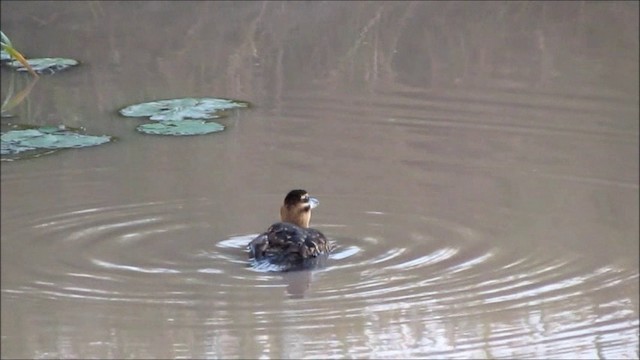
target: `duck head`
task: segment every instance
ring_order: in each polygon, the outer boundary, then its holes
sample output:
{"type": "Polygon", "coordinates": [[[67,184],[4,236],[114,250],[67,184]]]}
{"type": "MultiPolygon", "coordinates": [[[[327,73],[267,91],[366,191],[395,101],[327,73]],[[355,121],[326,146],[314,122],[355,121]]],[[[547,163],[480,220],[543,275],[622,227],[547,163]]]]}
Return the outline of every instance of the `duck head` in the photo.
{"type": "Polygon", "coordinates": [[[286,222],[294,224],[303,228],[308,228],[311,216],[311,209],[315,208],[320,203],[317,199],[310,197],[307,191],[298,189],[290,191],[286,196],[283,204],[280,210],[281,220],[282,222],[286,222]]]}

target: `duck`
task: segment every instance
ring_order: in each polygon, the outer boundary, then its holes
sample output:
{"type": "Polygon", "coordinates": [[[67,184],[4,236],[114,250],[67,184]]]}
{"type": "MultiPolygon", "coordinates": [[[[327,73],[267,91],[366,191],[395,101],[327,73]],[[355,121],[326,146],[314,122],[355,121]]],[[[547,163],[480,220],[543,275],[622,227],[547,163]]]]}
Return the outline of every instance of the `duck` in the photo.
{"type": "Polygon", "coordinates": [[[306,190],[296,189],[288,192],[280,209],[280,215],[281,221],[273,224],[263,233],[254,238],[248,245],[250,259],[259,262],[265,262],[277,266],[284,271],[312,268],[322,264],[333,247],[322,232],[309,227],[311,216],[311,210],[319,206],[319,201],[315,198],[310,196],[306,190]]]}

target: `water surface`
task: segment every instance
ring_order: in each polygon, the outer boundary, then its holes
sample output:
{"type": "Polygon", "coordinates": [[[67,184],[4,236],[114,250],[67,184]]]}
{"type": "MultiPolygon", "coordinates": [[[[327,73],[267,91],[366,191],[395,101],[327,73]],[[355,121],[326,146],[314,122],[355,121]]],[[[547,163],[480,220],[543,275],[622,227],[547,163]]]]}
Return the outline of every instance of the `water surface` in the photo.
{"type": "MultiPolygon", "coordinates": [[[[638,358],[639,115],[638,74],[638,2],[497,3],[408,2],[181,2],[2,2],[2,29],[27,56],[64,56],[81,60],[81,67],[39,80],[25,102],[13,110],[16,117],[2,122],[82,126],[90,133],[118,136],[119,141],[99,147],[65,151],[33,159],[2,163],[1,254],[1,353],[8,358],[638,358]],[[277,219],[279,206],[288,189],[305,188],[321,200],[311,222],[339,245],[326,268],[312,272],[268,273],[247,267],[246,243],[277,219]],[[233,98],[251,102],[253,108],[229,114],[224,133],[186,138],[147,137],[134,131],[141,121],[117,116],[117,110],[132,103],[185,96],[233,98]]],[[[30,77],[2,68],[2,97],[6,96],[11,81],[26,87],[30,77]]]]}

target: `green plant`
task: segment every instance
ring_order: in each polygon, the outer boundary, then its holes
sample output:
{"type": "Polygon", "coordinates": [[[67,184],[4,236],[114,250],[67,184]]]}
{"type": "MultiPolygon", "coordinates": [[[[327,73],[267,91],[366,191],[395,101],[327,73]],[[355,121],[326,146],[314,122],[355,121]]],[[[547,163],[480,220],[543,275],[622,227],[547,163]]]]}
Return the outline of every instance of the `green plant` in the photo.
{"type": "Polygon", "coordinates": [[[10,40],[4,33],[5,32],[0,31],[1,40],[0,43],[2,50],[6,51],[10,56],[20,62],[33,76],[37,78],[38,76],[26,59],[19,51],[14,48],[10,40]]]}

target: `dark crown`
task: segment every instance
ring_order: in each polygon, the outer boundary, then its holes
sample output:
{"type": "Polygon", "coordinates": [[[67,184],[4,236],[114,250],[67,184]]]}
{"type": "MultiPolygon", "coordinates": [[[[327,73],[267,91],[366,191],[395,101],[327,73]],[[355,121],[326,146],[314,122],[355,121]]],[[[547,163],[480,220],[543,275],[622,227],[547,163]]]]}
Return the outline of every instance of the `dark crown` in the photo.
{"type": "Polygon", "coordinates": [[[308,194],[306,190],[298,189],[294,190],[292,190],[287,194],[285,198],[284,203],[286,206],[291,206],[301,202],[309,202],[308,201],[308,194]],[[306,201],[305,201],[305,197],[306,197],[306,201]]]}

